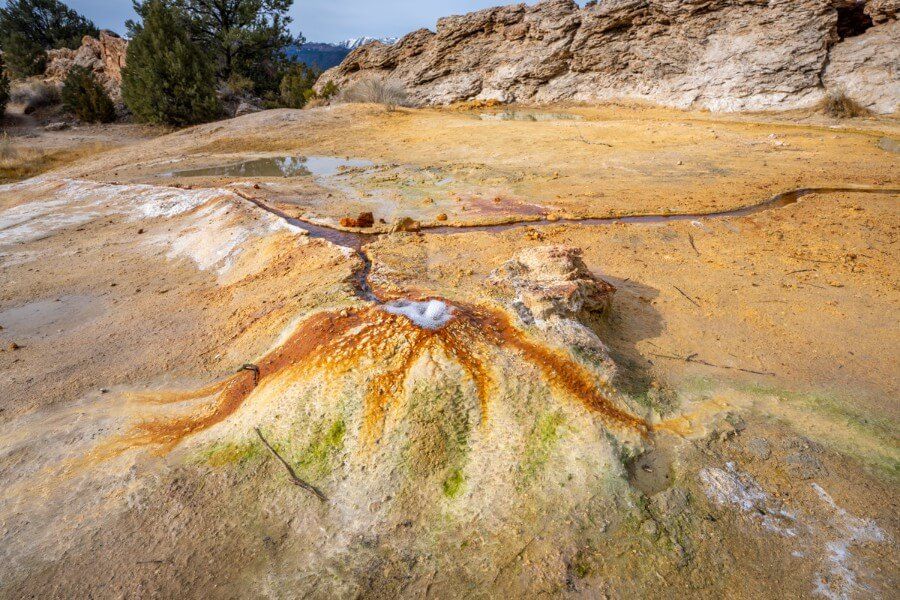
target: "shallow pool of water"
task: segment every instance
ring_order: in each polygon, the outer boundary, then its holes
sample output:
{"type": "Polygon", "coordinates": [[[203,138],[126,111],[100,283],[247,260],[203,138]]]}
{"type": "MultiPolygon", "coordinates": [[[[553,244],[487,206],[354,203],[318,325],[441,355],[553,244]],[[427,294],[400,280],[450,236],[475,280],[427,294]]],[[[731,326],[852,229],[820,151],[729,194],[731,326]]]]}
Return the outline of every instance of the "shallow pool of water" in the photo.
{"type": "Polygon", "coordinates": [[[520,121],[541,122],[563,120],[583,120],[583,117],[574,114],[562,113],[528,112],[530,111],[506,111],[498,113],[483,113],[478,116],[479,120],[492,121],[520,121]]]}
{"type": "Polygon", "coordinates": [[[881,137],[878,142],[878,146],[882,149],[889,152],[896,153],[900,153],[900,141],[887,137],[881,137]]]}
{"type": "Polygon", "coordinates": [[[252,159],[235,163],[190,169],[172,171],[164,173],[164,177],[215,177],[220,176],[243,177],[283,177],[316,176],[327,177],[332,176],[347,168],[360,167],[369,167],[374,164],[370,161],[359,159],[347,159],[325,156],[281,156],[252,159]]]}

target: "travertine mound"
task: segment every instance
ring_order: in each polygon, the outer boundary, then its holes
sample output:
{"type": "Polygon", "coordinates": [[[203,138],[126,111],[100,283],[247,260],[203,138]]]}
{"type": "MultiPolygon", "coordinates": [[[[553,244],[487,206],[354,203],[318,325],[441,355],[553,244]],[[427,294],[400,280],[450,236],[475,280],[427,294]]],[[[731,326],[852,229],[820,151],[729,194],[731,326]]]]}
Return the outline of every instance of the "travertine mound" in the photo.
{"type": "Polygon", "coordinates": [[[49,80],[63,81],[73,66],[81,66],[91,70],[110,95],[114,102],[121,104],[121,71],[124,66],[128,42],[114,33],[105,30],[100,32],[98,39],[87,35],[83,38],[81,47],[77,49],[63,48],[49,51],[47,65],[44,76],[49,80]]]}
{"type": "Polygon", "coordinates": [[[720,112],[804,108],[822,101],[828,86],[846,86],[846,92],[863,105],[882,114],[895,111],[897,102],[897,65],[896,0],[878,0],[858,3],[848,0],[607,0],[580,7],[571,0],[549,0],[530,6],[523,4],[494,8],[439,20],[435,33],[425,29],[414,31],[392,46],[374,42],[352,52],[341,65],[325,73],[317,85],[332,81],[341,87],[365,77],[393,78],[405,84],[414,102],[425,106],[475,99],[509,102],[601,101],[613,99],[637,99],[680,108],[704,108],[720,112]],[[866,73],[864,77],[853,75],[858,69],[866,73]]]}

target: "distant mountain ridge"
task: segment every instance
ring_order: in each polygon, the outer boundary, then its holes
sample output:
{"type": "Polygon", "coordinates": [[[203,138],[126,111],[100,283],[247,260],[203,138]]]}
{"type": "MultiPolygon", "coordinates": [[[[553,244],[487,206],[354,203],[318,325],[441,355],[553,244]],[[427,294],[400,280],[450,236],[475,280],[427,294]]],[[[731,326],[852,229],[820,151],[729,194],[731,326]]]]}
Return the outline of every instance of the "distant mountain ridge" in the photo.
{"type": "Polygon", "coordinates": [[[396,42],[397,38],[387,37],[379,38],[365,36],[353,38],[336,43],[308,42],[298,46],[291,46],[287,52],[290,57],[320,70],[326,70],[340,64],[347,55],[352,51],[371,42],[378,41],[389,45],[396,42]]]}
{"type": "Polygon", "coordinates": [[[348,49],[349,50],[353,50],[371,42],[377,41],[389,45],[396,43],[399,38],[393,37],[382,37],[378,38],[374,37],[363,36],[358,38],[351,38],[338,43],[337,45],[348,49]]]}

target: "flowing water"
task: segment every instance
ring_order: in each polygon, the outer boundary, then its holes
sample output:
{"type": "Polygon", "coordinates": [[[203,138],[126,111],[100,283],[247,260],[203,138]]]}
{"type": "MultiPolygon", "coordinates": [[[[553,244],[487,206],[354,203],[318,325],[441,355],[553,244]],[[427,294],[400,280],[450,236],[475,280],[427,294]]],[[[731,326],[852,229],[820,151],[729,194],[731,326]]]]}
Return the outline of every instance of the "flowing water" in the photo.
{"type": "MultiPolygon", "coordinates": [[[[657,214],[616,217],[524,220],[500,224],[464,226],[423,226],[422,231],[428,234],[444,235],[461,233],[494,231],[501,232],[520,227],[537,227],[565,223],[572,223],[592,226],[607,225],[619,223],[656,224],[671,222],[741,217],[794,204],[806,195],[820,193],[900,194],[900,189],[890,189],[847,187],[823,187],[819,188],[802,188],[782,193],[757,204],[735,209],[709,213],[657,214]]],[[[364,250],[364,246],[385,233],[371,233],[344,231],[290,217],[281,211],[240,192],[235,192],[261,208],[279,216],[295,226],[308,232],[311,237],[325,239],[340,246],[354,250],[363,262],[363,268],[357,276],[357,294],[367,301],[379,301],[368,282],[368,276],[371,269],[371,261],[364,250]]]]}
{"type": "MultiPolygon", "coordinates": [[[[329,376],[351,373],[364,357],[384,366],[372,379],[365,394],[363,441],[370,446],[382,435],[386,406],[403,395],[408,373],[421,356],[432,348],[438,349],[461,366],[475,384],[483,423],[490,417],[490,392],[494,384],[492,369],[498,351],[513,351],[540,370],[547,385],[576,399],[614,429],[625,429],[647,436],[656,430],[670,428],[665,423],[655,426],[619,407],[608,384],[599,384],[593,373],[566,353],[540,343],[513,324],[505,310],[436,298],[379,298],[367,283],[371,262],[363,246],[379,235],[340,231],[294,219],[252,197],[236,191],[243,198],[307,231],[311,237],[322,238],[357,252],[364,264],[357,276],[357,294],[371,303],[366,306],[316,313],[301,322],[287,340],[255,363],[246,365],[229,378],[189,392],[152,392],[147,400],[161,405],[213,397],[212,410],[137,424],[130,433],[99,446],[92,457],[103,460],[135,447],[154,446],[165,452],[177,446],[185,437],[209,428],[232,415],[262,383],[289,376],[297,366],[329,376]]],[[[819,188],[789,191],[750,207],[717,213],[682,215],[651,215],[620,218],[569,220],[591,225],[621,222],[658,223],[674,220],[703,219],[742,216],[793,204],[805,195],[816,192],[900,193],[900,191],[851,188],[819,188]]],[[[503,230],[537,223],[527,222],[496,226],[430,228],[432,235],[477,230],[503,230]]],[[[646,486],[666,485],[666,481],[646,481],[646,486]]]]}

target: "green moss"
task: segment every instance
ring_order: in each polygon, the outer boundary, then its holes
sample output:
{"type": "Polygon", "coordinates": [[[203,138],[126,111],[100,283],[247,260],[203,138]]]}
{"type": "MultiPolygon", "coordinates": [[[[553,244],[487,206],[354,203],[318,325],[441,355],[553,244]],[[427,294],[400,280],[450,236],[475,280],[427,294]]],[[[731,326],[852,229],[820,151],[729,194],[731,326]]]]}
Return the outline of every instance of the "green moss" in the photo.
{"type": "Polygon", "coordinates": [[[262,455],[263,451],[262,445],[258,442],[254,440],[246,440],[237,442],[231,441],[225,441],[217,442],[206,447],[200,451],[199,461],[214,467],[219,467],[232,464],[243,464],[253,460],[262,455]]]}
{"type": "Polygon", "coordinates": [[[535,478],[540,471],[547,463],[556,445],[562,434],[562,426],[564,422],[564,416],[559,412],[548,412],[541,415],[535,423],[526,440],[525,455],[520,465],[521,475],[520,485],[525,485],[535,478]]]}
{"type": "Polygon", "coordinates": [[[453,469],[443,483],[443,490],[444,496],[450,499],[456,498],[462,490],[465,479],[461,469],[453,469]]]}
{"type": "Polygon", "coordinates": [[[471,428],[471,400],[457,383],[447,386],[439,386],[423,383],[413,389],[405,418],[415,432],[409,435],[409,445],[404,451],[404,462],[410,470],[411,479],[418,481],[429,480],[440,486],[441,493],[450,500],[461,494],[465,479],[464,470],[468,459],[471,428]]]}
{"type": "Polygon", "coordinates": [[[571,565],[571,569],[574,574],[581,579],[590,575],[594,571],[590,556],[593,550],[593,549],[585,551],[579,551],[574,558],[571,565]]]}
{"type": "MultiPolygon", "coordinates": [[[[842,398],[836,394],[820,392],[798,392],[757,384],[735,384],[731,389],[753,397],[773,396],[780,400],[771,415],[803,435],[857,460],[876,474],[894,481],[900,480],[900,429],[894,420],[870,414],[856,406],[853,398],[842,398]]],[[[713,394],[717,389],[726,390],[726,386],[705,378],[690,381],[681,389],[684,393],[698,396],[713,394]]]]}
{"type": "Polygon", "coordinates": [[[321,478],[329,472],[332,458],[343,449],[346,426],[343,419],[338,419],[327,428],[320,426],[315,429],[308,445],[296,455],[295,460],[299,471],[311,478],[321,478]]]}

